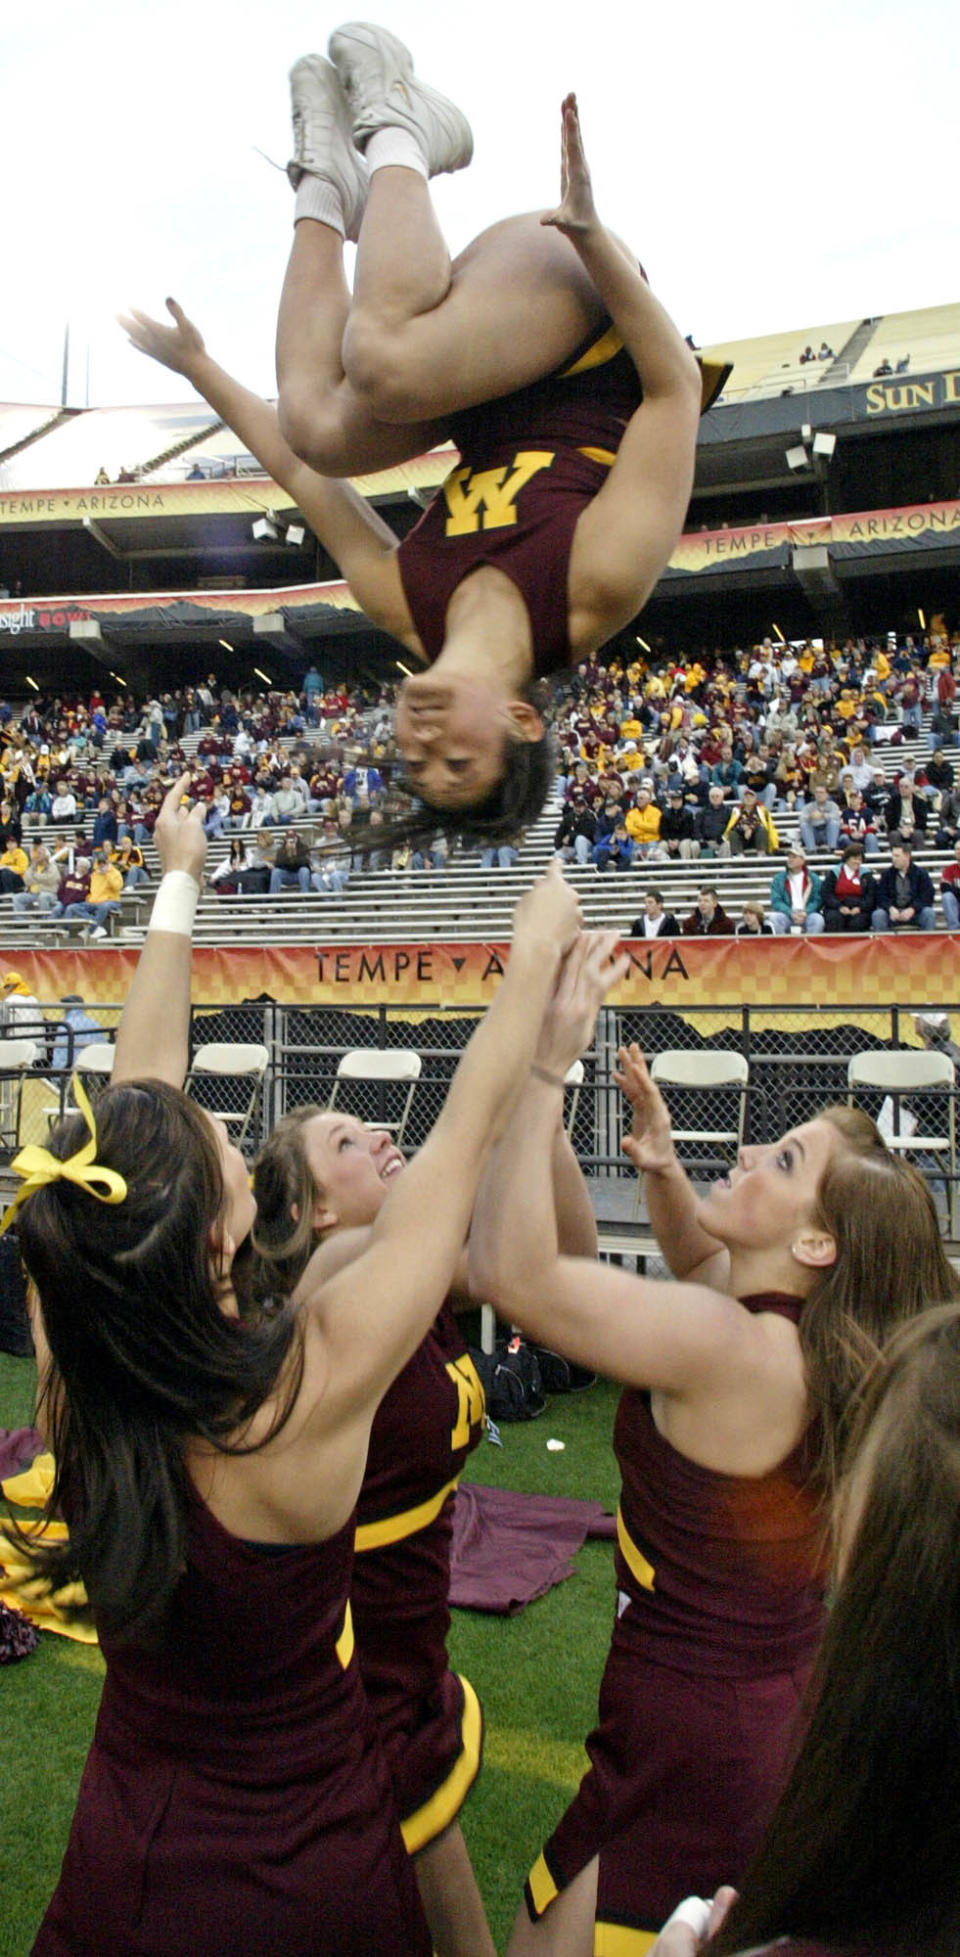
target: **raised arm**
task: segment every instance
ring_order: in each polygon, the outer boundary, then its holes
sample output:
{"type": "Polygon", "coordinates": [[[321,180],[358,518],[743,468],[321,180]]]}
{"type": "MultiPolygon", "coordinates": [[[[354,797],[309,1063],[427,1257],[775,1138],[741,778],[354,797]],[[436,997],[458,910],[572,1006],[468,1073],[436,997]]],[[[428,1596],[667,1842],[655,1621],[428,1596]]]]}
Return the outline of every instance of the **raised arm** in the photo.
{"type": "Polygon", "coordinates": [[[449,1287],[469,1224],[487,1150],[502,1132],[531,1064],[559,962],[579,926],[577,898],[553,869],[520,901],[508,969],[495,999],[462,1058],[441,1113],[426,1144],[393,1187],[373,1227],[367,1249],[336,1276],[316,1286],[311,1263],[298,1291],[324,1354],[323,1422],[371,1409],[424,1336],[449,1287]]]}
{"type": "Polygon", "coordinates": [[[182,1088],[189,1056],[192,925],[204,869],[207,848],[202,806],[183,807],[191,776],[183,774],[166,795],[153,832],[163,873],[147,932],[120,1021],[111,1078],[113,1083],[148,1076],[182,1088]]]}
{"type": "Polygon", "coordinates": [[[343,479],[322,477],[295,454],[281,433],[276,409],[227,373],[207,352],[201,333],[172,297],[165,302],[175,324],[171,327],[137,310],[119,319],[134,346],[172,371],[181,373],[246,445],[272,479],[290,494],[321,542],[337,562],[359,605],[375,624],[404,641],[412,629],[395,560],[397,538],[371,505],[343,479]]]}
{"type": "Polygon", "coordinates": [[[575,96],[563,101],[562,202],[544,221],[566,234],[593,280],[640,376],[644,399],[627,428],[607,480],[578,522],[570,568],[571,640],[577,649],[599,644],[637,614],[663,571],[681,530],[691,494],[702,387],[697,362],[627,251],[598,219],[583,148],[575,96]]]}
{"type": "Polygon", "coordinates": [[[668,1109],[636,1043],[619,1051],[619,1070],[613,1075],[632,1108],[631,1134],[624,1141],[624,1151],[639,1174],[645,1175],[647,1201],[652,1229],[669,1269],[676,1278],[703,1283],[724,1291],[729,1281],[729,1253],[697,1223],[695,1193],[675,1153],[668,1109]]]}
{"type": "Polygon", "coordinates": [[[558,1094],[565,1070],[589,1036],[598,1005],[619,967],[611,964],[609,936],[583,939],[567,961],[558,986],[563,1010],[552,1015],[553,1039],[540,1041],[537,1064],[502,1140],[492,1154],[479,1191],[470,1238],[470,1284],[475,1295],[489,1301],[533,1337],[598,1370],[626,1382],[684,1396],[709,1385],[721,1368],[732,1374],[748,1363],[751,1319],[735,1301],[702,1284],[677,1285],[637,1279],[592,1261],[562,1255],[559,1245],[550,1166],[558,1094]],[[580,1003],[584,1018],[578,1029],[575,1008],[580,1003]]]}
{"type": "MultiPolygon", "coordinates": [[[[552,1150],[552,1184],[560,1248],[566,1254],[587,1257],[596,1256],[597,1240],[596,1224],[589,1196],[576,1155],[562,1125],[562,1102],[558,1107],[552,1150]]],[[[319,1286],[366,1252],[370,1245],[373,1225],[336,1230],[316,1250],[310,1264],[311,1282],[319,1286]]],[[[455,1311],[473,1308],[475,1303],[469,1292],[467,1243],[464,1244],[454,1266],[450,1287],[450,1298],[455,1311]]]]}

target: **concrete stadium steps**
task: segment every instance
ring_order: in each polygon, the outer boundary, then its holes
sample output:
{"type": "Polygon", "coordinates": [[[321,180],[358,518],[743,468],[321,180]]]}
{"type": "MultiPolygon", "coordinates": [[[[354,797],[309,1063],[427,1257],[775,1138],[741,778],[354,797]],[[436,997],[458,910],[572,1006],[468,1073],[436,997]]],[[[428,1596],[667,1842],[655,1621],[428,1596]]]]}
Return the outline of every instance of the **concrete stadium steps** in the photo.
{"type": "MultiPolygon", "coordinates": [[[[345,891],[335,896],[289,892],[277,896],[221,897],[207,884],[198,908],[194,942],[201,945],[324,944],[502,941],[509,936],[514,903],[550,860],[562,802],[555,796],[519,845],[519,861],[512,870],[481,869],[478,851],[456,857],[445,870],[354,872],[345,891]]],[[[570,864],[565,872],[580,894],[587,927],[626,930],[642,911],[644,892],[652,886],[662,891],[666,908],[683,921],[693,908],[700,884],[716,885],[722,906],[737,922],[747,899],[768,903],[771,878],[783,864],[786,845],[799,834],[796,814],[774,815],[782,846],[777,856],[684,862],[646,861],[621,874],[570,864]]],[[[0,897],[0,946],[37,948],[86,942],[83,925],[40,921],[34,912],[15,919],[11,897],[0,897]]],[[[151,880],[136,893],[124,896],[110,940],[133,946],[143,941],[160,866],[155,846],[149,841],[142,851],[151,880]]],[[[907,765],[917,765],[930,754],[925,730],[921,741],[873,749],[872,759],[889,777],[907,765]]],[[[25,843],[40,838],[53,847],[72,839],[78,824],[24,829],[25,843]]],[[[916,854],[939,888],[939,870],[951,853],[924,848],[916,854]]],[[[212,872],[228,852],[230,836],[212,840],[207,865],[212,872]]],[[[823,852],[808,859],[821,876],[838,861],[836,853],[823,852]]],[[[307,817],[294,827],[312,841],[320,832],[317,817],[307,817]]],[[[200,735],[191,735],[183,745],[194,751],[200,735]]],[[[286,831],[281,828],[269,831],[277,843],[286,831]]],[[[83,823],[89,834],[93,816],[88,814],[83,823]]],[[[881,848],[880,867],[888,859],[881,848]]]]}
{"type": "MultiPolygon", "coordinates": [[[[513,870],[484,870],[476,863],[461,863],[444,870],[355,873],[345,891],[335,896],[292,891],[275,896],[219,897],[208,886],[201,897],[194,930],[197,945],[402,943],[423,941],[502,941],[509,936],[514,905],[552,854],[549,847],[534,851],[513,870]]],[[[566,875],[579,894],[588,928],[615,928],[624,934],[642,911],[643,895],[652,886],[661,889],[666,907],[682,921],[692,912],[700,884],[714,884],[724,908],[737,921],[747,899],[768,903],[770,882],[785,858],[782,850],[777,856],[669,864],[648,862],[626,873],[598,874],[593,867],[567,866],[566,875]]],[[[0,898],[0,944],[35,948],[82,940],[83,926],[39,920],[34,912],[16,919],[10,897],[0,898]]],[[[143,942],[154,886],[122,899],[119,928],[112,940],[129,945],[143,942]]],[[[917,860],[930,871],[937,889],[940,869],[950,858],[949,851],[917,851],[917,860]]],[[[826,851],[808,859],[821,876],[838,859],[826,851]]]]}

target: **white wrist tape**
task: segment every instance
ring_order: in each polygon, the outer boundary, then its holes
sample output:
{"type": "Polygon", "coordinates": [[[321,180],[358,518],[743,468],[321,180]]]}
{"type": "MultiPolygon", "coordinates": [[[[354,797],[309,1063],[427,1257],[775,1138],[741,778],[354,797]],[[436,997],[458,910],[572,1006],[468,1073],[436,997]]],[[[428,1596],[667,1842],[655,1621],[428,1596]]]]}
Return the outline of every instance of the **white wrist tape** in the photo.
{"type": "Polygon", "coordinates": [[[173,870],[164,874],[159,885],[147,931],[161,930],[191,938],[194,920],[200,893],[199,883],[193,875],[183,870],[173,870]]]}
{"type": "Polygon", "coordinates": [[[682,1924],[691,1929],[699,1941],[706,1936],[711,1909],[711,1902],[691,1895],[679,1904],[663,1926],[664,1931],[676,1924],[682,1924]]]}

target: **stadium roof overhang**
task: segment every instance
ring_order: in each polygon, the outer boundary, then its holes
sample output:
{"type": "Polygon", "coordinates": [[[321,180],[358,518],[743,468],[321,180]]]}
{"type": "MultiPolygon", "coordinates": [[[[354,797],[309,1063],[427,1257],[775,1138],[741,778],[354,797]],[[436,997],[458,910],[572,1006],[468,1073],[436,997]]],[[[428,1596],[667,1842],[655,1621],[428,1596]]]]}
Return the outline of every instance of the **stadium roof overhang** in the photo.
{"type": "Polygon", "coordinates": [[[819,387],[800,391],[788,388],[780,395],[716,405],[701,421],[697,454],[695,494],[764,490],[781,486],[792,478],[785,451],[820,432],[830,432],[845,442],[892,432],[908,434],[920,428],[960,423],[960,374],[960,370],[876,381],[860,386],[819,387]]]}

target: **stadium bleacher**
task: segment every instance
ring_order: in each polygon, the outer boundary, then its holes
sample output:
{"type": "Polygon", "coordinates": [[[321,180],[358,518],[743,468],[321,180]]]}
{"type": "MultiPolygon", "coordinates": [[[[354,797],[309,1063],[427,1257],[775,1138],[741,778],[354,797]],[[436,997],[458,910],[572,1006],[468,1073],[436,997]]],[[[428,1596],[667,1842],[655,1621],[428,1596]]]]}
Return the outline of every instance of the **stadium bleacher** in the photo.
{"type": "MultiPolygon", "coordinates": [[[[478,852],[453,855],[445,869],[356,871],[341,894],[286,892],[273,896],[219,896],[208,882],[201,899],[194,932],[197,945],[408,943],[425,938],[448,942],[506,939],[516,899],[550,859],[561,803],[554,798],[518,845],[518,863],[511,869],[482,869],[478,852]]],[[[568,865],[566,873],[580,892],[586,927],[627,929],[642,907],[643,892],[652,884],[663,891],[665,906],[682,920],[693,910],[698,889],[705,883],[717,885],[725,911],[737,922],[748,899],[767,904],[772,877],[783,864],[786,848],[798,835],[798,813],[786,810],[775,817],[781,843],[780,854],[689,861],[654,860],[636,864],[626,873],[599,874],[593,866],[568,865]]],[[[83,922],[45,919],[34,912],[15,918],[11,897],[0,897],[0,944],[39,947],[86,938],[83,922]]],[[[122,897],[119,919],[111,921],[111,937],[126,945],[142,942],[159,867],[155,846],[150,840],[142,846],[151,881],[122,897]]],[[[884,745],[874,749],[872,759],[891,782],[913,756],[913,748],[884,745]]],[[[949,851],[917,846],[915,859],[930,871],[936,887],[949,851]]],[[[52,844],[73,839],[78,823],[25,831],[25,836],[52,844]]],[[[810,854],[809,865],[821,875],[838,861],[839,851],[810,854]]],[[[208,866],[211,873],[229,851],[229,835],[212,841],[208,866]]],[[[295,826],[311,843],[320,837],[320,820],[309,816],[295,826]]],[[[181,742],[188,757],[195,755],[199,734],[181,742]]],[[[925,741],[914,744],[918,755],[927,750],[925,741]]],[[[279,843],[283,828],[269,831],[279,843]]],[[[291,749],[292,736],[279,744],[291,749]]]]}

